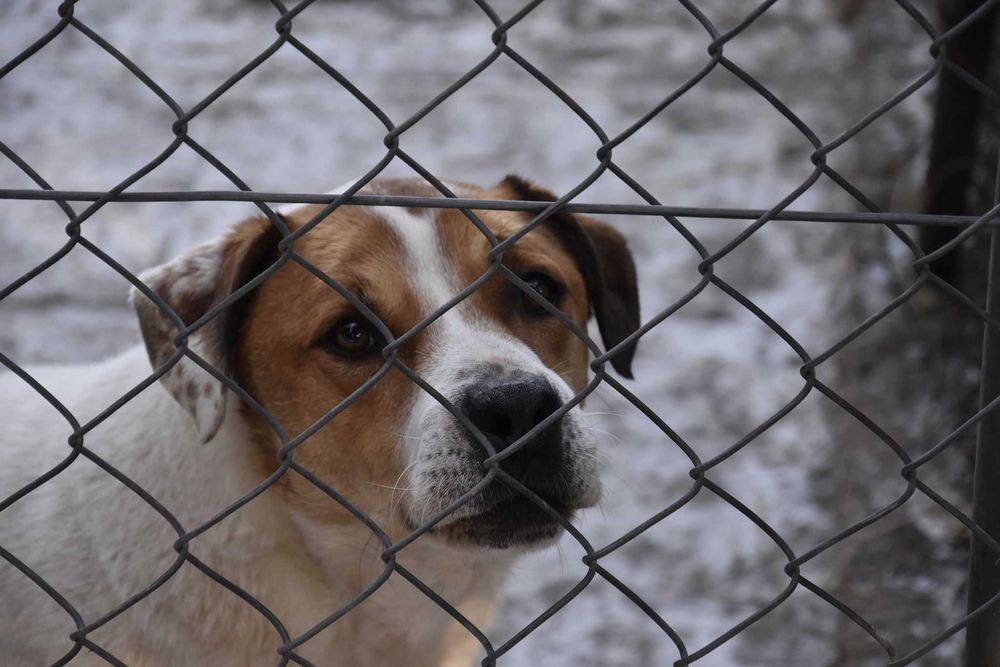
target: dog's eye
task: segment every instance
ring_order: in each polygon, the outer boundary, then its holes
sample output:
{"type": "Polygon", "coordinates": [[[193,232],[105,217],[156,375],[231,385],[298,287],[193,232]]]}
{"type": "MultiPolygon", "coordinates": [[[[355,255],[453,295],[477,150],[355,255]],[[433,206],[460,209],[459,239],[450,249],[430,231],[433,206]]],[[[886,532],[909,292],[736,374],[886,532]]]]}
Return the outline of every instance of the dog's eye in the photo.
{"type": "Polygon", "coordinates": [[[334,352],[345,357],[359,357],[369,354],[375,350],[381,338],[369,323],[359,317],[354,316],[341,319],[334,325],[324,340],[334,352]]]}
{"type": "MultiPolygon", "coordinates": [[[[536,292],[556,307],[563,293],[563,287],[547,274],[535,271],[522,275],[522,280],[536,292]]],[[[547,312],[542,305],[523,292],[523,306],[530,314],[543,314],[547,312]]]]}

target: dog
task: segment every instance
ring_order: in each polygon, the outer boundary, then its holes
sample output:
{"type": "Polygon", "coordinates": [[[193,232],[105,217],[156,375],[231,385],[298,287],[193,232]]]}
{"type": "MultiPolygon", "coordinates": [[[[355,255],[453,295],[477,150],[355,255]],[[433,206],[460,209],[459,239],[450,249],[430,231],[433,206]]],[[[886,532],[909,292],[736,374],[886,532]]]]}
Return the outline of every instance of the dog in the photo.
{"type": "MultiPolygon", "coordinates": [[[[640,318],[635,266],[624,237],[609,226],[591,218],[559,212],[512,244],[501,260],[534,294],[497,273],[488,277],[490,242],[459,210],[342,206],[294,241],[294,252],[356,296],[357,304],[279,248],[283,235],[265,216],[236,224],[225,236],[140,276],[171,313],[133,287],[131,297],[144,343],[104,363],[31,368],[27,371],[84,427],[81,439],[55,406],[12,372],[0,377],[0,498],[17,497],[0,515],[0,591],[0,654],[4,665],[42,665],[73,655],[72,664],[108,664],[103,652],[131,665],[274,665],[284,657],[318,665],[470,665],[482,648],[473,634],[407,577],[387,569],[384,539],[339,499],[368,516],[395,543],[468,496],[432,528],[393,554],[396,564],[485,631],[504,580],[516,556],[553,543],[574,512],[598,502],[600,489],[597,443],[576,408],[547,420],[588,384],[589,349],[549,308],[584,330],[593,316],[607,350],[619,346],[608,365],[629,378],[640,318]],[[439,395],[433,396],[387,360],[383,348],[467,287],[483,279],[467,299],[397,345],[392,354],[439,395]],[[499,478],[472,492],[486,478],[488,450],[463,421],[471,422],[497,453],[524,439],[499,467],[549,506],[548,511],[499,478]],[[178,353],[179,322],[189,327],[250,282],[253,288],[187,334],[189,356],[178,353]],[[295,469],[282,468],[282,448],[289,442],[295,469]],[[108,614],[150,589],[154,591],[112,618],[108,614]],[[229,388],[199,360],[231,379],[242,391],[229,388]],[[207,523],[208,527],[178,544],[178,536],[207,523]],[[70,637],[85,626],[85,648],[70,637]],[[253,498],[228,514],[225,510],[248,494],[253,498]],[[142,498],[114,470],[139,484],[142,498]],[[39,574],[44,584],[25,576],[26,567],[39,574]],[[51,470],[49,480],[28,486],[51,470]]],[[[451,182],[460,198],[547,201],[554,195],[523,179],[510,175],[492,189],[451,182]]],[[[529,213],[483,210],[475,213],[500,242],[531,221],[529,213]]],[[[359,194],[441,196],[422,180],[374,180],[359,194]]],[[[281,214],[292,233],[323,210],[306,204],[281,214]]]]}

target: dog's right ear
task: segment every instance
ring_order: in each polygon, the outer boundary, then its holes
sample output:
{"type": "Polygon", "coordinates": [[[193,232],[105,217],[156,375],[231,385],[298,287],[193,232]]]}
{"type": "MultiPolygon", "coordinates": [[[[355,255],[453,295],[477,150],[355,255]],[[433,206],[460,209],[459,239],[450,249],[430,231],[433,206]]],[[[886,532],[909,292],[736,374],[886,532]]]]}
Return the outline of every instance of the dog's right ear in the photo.
{"type": "MultiPolygon", "coordinates": [[[[265,217],[241,222],[220,239],[200,246],[172,261],[141,274],[139,278],[189,326],[242,286],[254,278],[278,259],[281,234],[265,217]]],[[[184,356],[159,379],[167,391],[192,416],[203,442],[207,442],[217,433],[225,415],[226,389],[224,384],[189,358],[184,356]]],[[[252,292],[231,304],[225,310],[189,336],[188,348],[228,377],[233,379],[237,337],[252,298],[252,292]]],[[[178,351],[174,341],[179,332],[170,317],[155,303],[133,287],[129,299],[136,310],[143,339],[153,368],[159,368],[178,351]]]]}

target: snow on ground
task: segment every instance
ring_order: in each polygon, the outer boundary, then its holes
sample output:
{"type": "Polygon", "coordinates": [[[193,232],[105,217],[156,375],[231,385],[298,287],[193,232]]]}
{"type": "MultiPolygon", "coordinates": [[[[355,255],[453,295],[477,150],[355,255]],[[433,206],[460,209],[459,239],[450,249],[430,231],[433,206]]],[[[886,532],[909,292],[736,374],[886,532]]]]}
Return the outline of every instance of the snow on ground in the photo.
{"type": "MultiPolygon", "coordinates": [[[[170,144],[172,116],[162,102],[84,36],[70,30],[0,82],[0,137],[58,189],[109,189],[170,144]]],[[[706,460],[725,449],[791,399],[802,386],[797,357],[760,319],[712,286],[642,339],[630,388],[706,460]]],[[[193,120],[189,132],[256,190],[322,192],[369,169],[384,155],[383,129],[367,110],[301,55],[286,47],[193,120]]],[[[759,96],[720,68],[616,150],[614,160],[667,205],[769,208],[810,174],[810,144],[759,96]]],[[[709,37],[681,5],[647,2],[560,2],[549,0],[511,31],[510,44],[579,101],[611,135],[620,132],[706,64],[709,37]]],[[[641,596],[696,650],[775,597],[787,583],[782,554],[762,531],[721,500],[703,491],[690,504],[601,562],[641,596]]],[[[595,169],[598,140],[555,96],[504,57],[401,137],[402,147],[436,174],[489,184],[514,171],[563,193],[595,169]]],[[[295,34],[364,90],[398,123],[490,52],[492,25],[482,12],[459,2],[319,2],[294,20],[295,34]]],[[[235,0],[134,3],[112,0],[77,4],[76,16],[127,54],[185,108],[195,103],[274,39],[274,14],[262,3],[235,0]]],[[[725,51],[829,139],[868,110],[871,100],[857,92],[856,74],[847,65],[855,37],[833,17],[834,2],[780,2],[725,51]]],[[[78,248],[0,305],[0,350],[20,363],[90,359],[110,355],[138,338],[125,302],[126,282],[78,248]]],[[[719,264],[716,272],[754,301],[816,354],[852,324],[830,320],[830,310],[845,291],[861,289],[863,277],[843,273],[849,232],[821,225],[770,223],[719,264]]],[[[813,395],[787,418],[709,475],[804,551],[830,533],[829,513],[812,498],[811,474],[830,446],[821,401],[813,395]]],[[[687,459],[662,431],[617,393],[603,386],[585,406],[605,434],[606,494],[600,508],[583,514],[579,527],[597,548],[684,496],[692,485],[687,459]]],[[[664,665],[678,658],[672,642],[622,594],[598,577],[569,605],[509,652],[508,663],[518,665],[664,665]]],[[[173,256],[252,212],[250,205],[208,203],[108,204],[84,224],[84,234],[133,271],[173,256]]],[[[698,663],[708,665],[836,664],[831,634],[837,612],[802,590],[785,603],[795,609],[770,635],[739,636],[698,663]]],[[[668,307],[698,282],[698,254],[662,218],[615,218],[636,251],[645,319],[668,307]]],[[[580,547],[566,538],[558,549],[532,555],[517,564],[490,638],[499,646],[584,576],[580,547]]],[[[0,283],[5,285],[63,244],[65,219],[53,203],[0,202],[0,283]]],[[[7,61],[56,21],[55,10],[30,0],[10,0],[0,8],[0,60],[7,61]]],[[[183,147],[135,189],[226,189],[232,186],[212,167],[183,147]]],[[[872,64],[890,91],[901,88],[924,63],[908,52],[872,64]]],[[[710,250],[721,248],[747,222],[684,220],[710,250]]],[[[640,199],[612,175],[604,175],[579,199],[633,204],[640,199]]],[[[698,2],[723,31],[735,24],[756,2],[698,2]]],[[[823,180],[792,207],[821,210],[850,205],[823,180]]],[[[11,163],[0,160],[3,187],[33,187],[11,163]]],[[[927,117],[920,97],[903,112],[919,129],[927,117]]],[[[895,13],[902,42],[913,41],[905,15],[895,13]]],[[[494,4],[504,18],[519,8],[506,0],[494,4]]],[[[395,162],[386,173],[408,176],[407,167],[395,162]]],[[[832,158],[850,165],[849,146],[832,158]]]]}

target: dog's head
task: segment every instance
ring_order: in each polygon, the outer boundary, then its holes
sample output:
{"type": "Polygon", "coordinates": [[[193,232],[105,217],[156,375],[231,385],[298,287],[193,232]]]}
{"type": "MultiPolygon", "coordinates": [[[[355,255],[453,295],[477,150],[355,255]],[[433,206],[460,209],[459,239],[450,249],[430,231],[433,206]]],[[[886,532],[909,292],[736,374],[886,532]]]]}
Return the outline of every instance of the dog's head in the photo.
{"type": "MultiPolygon", "coordinates": [[[[538,302],[542,297],[583,331],[593,315],[608,349],[619,344],[640,325],[635,270],[623,238],[610,227],[589,218],[560,213],[522,237],[503,256],[503,264],[535,292],[530,295],[497,272],[488,276],[490,245],[483,233],[457,210],[341,207],[295,242],[294,252],[355,295],[364,307],[361,311],[327,282],[291,258],[189,336],[188,348],[231,378],[276,419],[290,438],[314,430],[294,451],[295,460],[397,535],[422,524],[466,495],[485,479],[487,450],[465,424],[473,425],[497,453],[516,446],[498,465],[564,517],[597,501],[600,491],[595,442],[579,409],[554,414],[587,383],[588,351],[582,340],[538,302]],[[386,335],[362,311],[376,314],[392,338],[404,337],[396,357],[453,406],[451,410],[385,360],[386,335]],[[431,324],[410,334],[411,329],[477,280],[479,289],[431,324]]],[[[280,233],[264,218],[238,224],[228,235],[142,276],[145,283],[189,326],[280,259],[280,233]]],[[[559,534],[559,521],[502,480],[496,478],[435,526],[433,533],[452,543],[499,549],[540,543],[559,534]]],[[[212,440],[229,414],[251,421],[255,435],[246,455],[273,466],[278,437],[245,403],[226,411],[226,388],[191,359],[183,358],[160,378],[170,393],[192,416],[204,440],[212,440]]],[[[295,512],[325,525],[357,521],[350,514],[299,473],[282,476],[280,486],[295,512]]],[[[176,323],[153,302],[135,293],[133,299],[153,367],[159,368],[175,355],[176,323]]],[[[494,199],[552,200],[551,194],[513,176],[491,190],[458,185],[460,196],[494,199]]],[[[476,211],[484,223],[501,242],[531,221],[527,213],[476,211]]],[[[362,193],[434,196],[427,187],[414,181],[376,181],[362,193]]],[[[303,205],[283,217],[292,230],[310,221],[322,208],[303,205]]],[[[611,361],[617,372],[629,377],[634,345],[625,345],[611,361]]]]}

